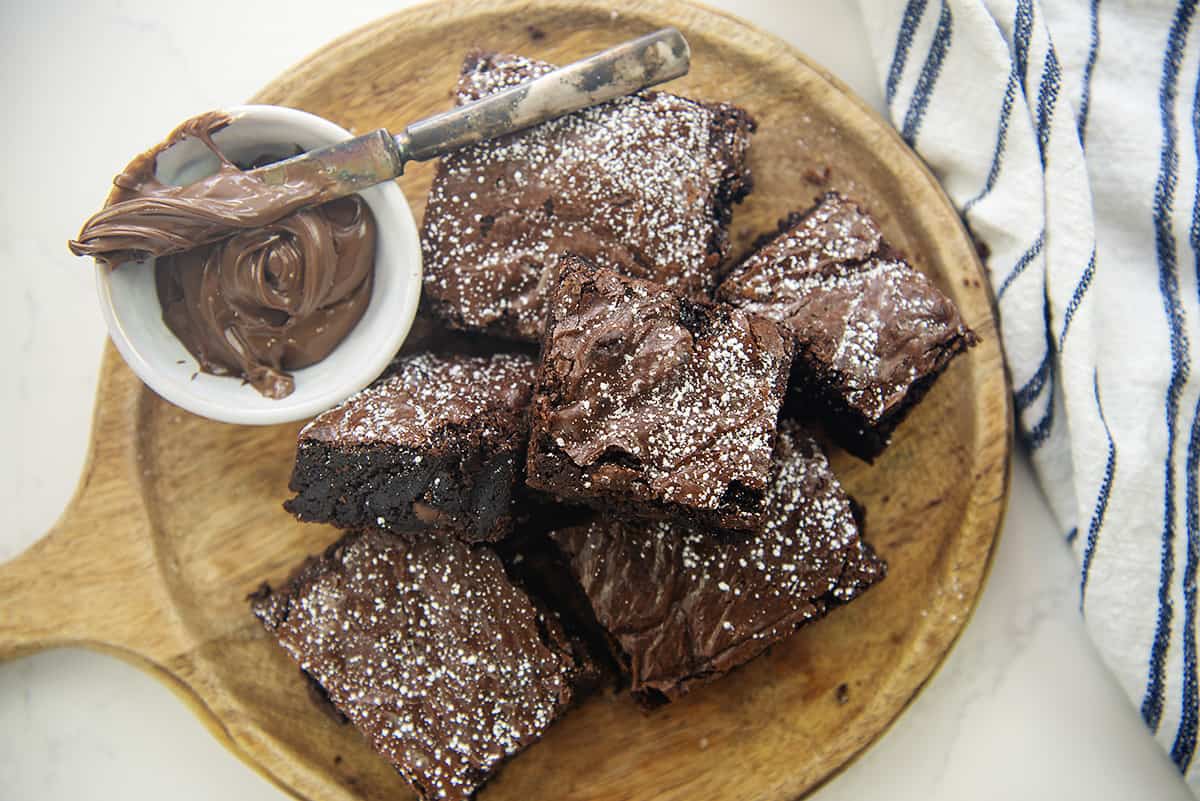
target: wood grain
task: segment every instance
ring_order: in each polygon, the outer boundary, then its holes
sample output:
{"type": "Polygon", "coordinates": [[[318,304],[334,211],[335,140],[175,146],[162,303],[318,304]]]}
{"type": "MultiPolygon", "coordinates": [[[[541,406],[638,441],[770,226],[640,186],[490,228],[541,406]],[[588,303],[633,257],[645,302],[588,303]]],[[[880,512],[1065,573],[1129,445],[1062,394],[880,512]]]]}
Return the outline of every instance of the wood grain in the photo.
{"type": "MultiPolygon", "coordinates": [[[[652,715],[644,715],[623,695],[590,699],[511,765],[482,794],[483,799],[793,799],[823,782],[885,731],[931,676],[966,623],[981,589],[1007,496],[1011,422],[1009,394],[989,291],[971,242],[932,176],[889,128],[835,80],[783,43],[729,16],[673,0],[610,3],[459,0],[409,10],[342,37],[265,87],[254,101],[304,108],[358,132],[402,125],[447,107],[460,56],[472,46],[517,51],[561,63],[668,24],[681,28],[693,48],[693,72],[671,88],[706,100],[729,100],[748,108],[760,123],[751,154],[757,189],[735,213],[732,239],[738,252],[786,213],[832,187],[858,198],[877,214],[887,235],[952,296],[983,343],[953,365],[873,467],[833,453],[842,482],[868,509],[867,536],[891,565],[889,579],[855,603],[804,630],[746,668],[652,715]]],[[[401,779],[348,728],[336,725],[309,702],[297,669],[250,617],[244,599],[262,580],[279,581],[301,558],[337,538],[332,528],[295,523],[282,509],[298,425],[246,429],[199,419],[168,405],[142,386],[110,347],[105,352],[89,457],[76,497],[47,537],[0,570],[0,659],[60,645],[83,644],[115,652],[150,670],[179,692],[220,739],[247,762],[296,796],[316,799],[409,798],[401,779]]],[[[422,213],[433,167],[415,164],[399,182],[417,214],[422,213]]]]}

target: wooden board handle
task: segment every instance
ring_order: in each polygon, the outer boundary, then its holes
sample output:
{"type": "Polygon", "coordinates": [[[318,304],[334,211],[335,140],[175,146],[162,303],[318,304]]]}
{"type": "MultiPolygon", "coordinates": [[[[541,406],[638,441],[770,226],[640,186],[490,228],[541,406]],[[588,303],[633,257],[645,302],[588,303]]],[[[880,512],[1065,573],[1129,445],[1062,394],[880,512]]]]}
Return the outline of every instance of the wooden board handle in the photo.
{"type": "Polygon", "coordinates": [[[17,558],[0,566],[0,660],[14,658],[52,647],[78,645],[124,649],[130,645],[122,634],[138,624],[121,620],[132,608],[147,609],[149,605],[141,601],[149,587],[139,579],[138,568],[111,552],[90,550],[103,536],[87,537],[67,518],[17,558]]]}
{"type": "Polygon", "coordinates": [[[101,369],[103,385],[93,417],[92,442],[75,496],[50,532],[19,556],[0,566],[0,661],[48,648],[67,645],[85,645],[159,661],[176,652],[182,630],[158,578],[150,525],[139,487],[140,473],[131,428],[137,424],[142,385],[121,365],[112,364],[120,358],[109,344],[101,369]],[[96,472],[97,463],[107,466],[103,474],[96,472]]]}

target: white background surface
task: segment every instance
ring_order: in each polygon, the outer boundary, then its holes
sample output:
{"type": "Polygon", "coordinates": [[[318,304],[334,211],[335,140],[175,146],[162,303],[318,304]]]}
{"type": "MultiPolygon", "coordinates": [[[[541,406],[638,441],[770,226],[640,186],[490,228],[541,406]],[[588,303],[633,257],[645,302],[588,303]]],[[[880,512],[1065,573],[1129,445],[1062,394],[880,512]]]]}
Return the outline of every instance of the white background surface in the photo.
{"type": "MultiPolygon", "coordinates": [[[[70,257],[64,243],[102,202],[112,176],[134,153],[158,140],[180,120],[199,111],[243,101],[267,81],[329,39],[404,6],[407,2],[248,2],[164,3],[154,0],[19,3],[0,1],[0,108],[4,109],[0,204],[0,362],[5,366],[0,386],[0,510],[0,560],[11,557],[48,529],[68,499],[82,463],[104,333],[88,263],[70,257]]],[[[1095,654],[1077,614],[1077,567],[1058,535],[1022,457],[1016,460],[1010,510],[992,574],[975,618],[940,673],[881,742],[814,796],[819,801],[863,799],[1190,799],[1187,790],[1095,654]]],[[[98,654],[67,649],[0,665],[0,799],[281,799],[285,796],[221,748],[166,688],[122,663],[98,654]]],[[[781,36],[838,75],[878,108],[880,97],[853,5],[835,0],[755,2],[714,2],[781,36]]]]}

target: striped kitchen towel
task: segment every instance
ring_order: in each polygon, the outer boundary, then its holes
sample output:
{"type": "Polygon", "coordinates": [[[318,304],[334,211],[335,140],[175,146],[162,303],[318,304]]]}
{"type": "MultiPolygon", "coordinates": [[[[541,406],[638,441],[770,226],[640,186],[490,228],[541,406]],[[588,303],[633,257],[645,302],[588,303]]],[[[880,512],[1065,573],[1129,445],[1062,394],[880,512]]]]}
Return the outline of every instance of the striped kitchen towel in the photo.
{"type": "Polygon", "coordinates": [[[1197,671],[1196,583],[1200,552],[1198,465],[1200,454],[1200,175],[1200,21],[1192,0],[859,0],[890,114],[899,131],[934,171],[975,236],[986,246],[988,271],[998,302],[1020,433],[1065,537],[1079,559],[1079,600],[1090,634],[1155,736],[1200,796],[1200,760],[1194,760],[1200,712],[1197,671]]]}

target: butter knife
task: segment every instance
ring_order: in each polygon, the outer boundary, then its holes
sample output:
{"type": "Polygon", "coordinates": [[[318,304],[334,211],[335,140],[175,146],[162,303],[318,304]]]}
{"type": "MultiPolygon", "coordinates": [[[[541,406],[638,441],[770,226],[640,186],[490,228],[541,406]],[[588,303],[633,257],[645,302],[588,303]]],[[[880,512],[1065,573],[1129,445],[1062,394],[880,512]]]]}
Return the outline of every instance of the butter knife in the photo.
{"type": "Polygon", "coordinates": [[[400,176],[407,161],[428,161],[458,149],[519,130],[683,76],[690,69],[690,49],[683,35],[675,28],[665,28],[555,70],[530,81],[409,125],[403,132],[394,135],[383,129],[258,168],[250,173],[268,185],[304,182],[323,187],[317,202],[326,202],[400,176]]]}

